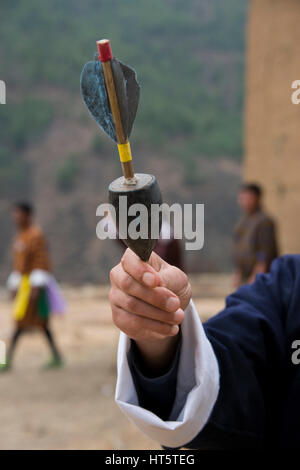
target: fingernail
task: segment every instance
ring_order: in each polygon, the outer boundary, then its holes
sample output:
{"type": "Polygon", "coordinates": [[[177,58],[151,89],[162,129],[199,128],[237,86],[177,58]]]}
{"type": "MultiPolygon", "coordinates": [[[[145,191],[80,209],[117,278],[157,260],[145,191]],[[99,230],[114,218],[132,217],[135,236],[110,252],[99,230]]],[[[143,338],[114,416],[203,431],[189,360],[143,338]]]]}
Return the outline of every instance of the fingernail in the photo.
{"type": "Polygon", "coordinates": [[[183,320],[184,314],[183,310],[182,309],[178,309],[174,314],[174,321],[177,322],[181,322],[183,320]]]}
{"type": "Polygon", "coordinates": [[[179,299],[175,297],[171,297],[167,300],[166,305],[166,309],[171,312],[173,312],[178,309],[178,308],[180,304],[179,299]]]}
{"type": "Polygon", "coordinates": [[[179,327],[177,325],[173,325],[170,331],[170,335],[172,336],[176,336],[174,335],[178,334],[179,330],[179,327]]]}
{"type": "Polygon", "coordinates": [[[152,274],[148,272],[146,272],[143,276],[143,281],[147,286],[151,287],[155,286],[155,276],[152,274]]]}

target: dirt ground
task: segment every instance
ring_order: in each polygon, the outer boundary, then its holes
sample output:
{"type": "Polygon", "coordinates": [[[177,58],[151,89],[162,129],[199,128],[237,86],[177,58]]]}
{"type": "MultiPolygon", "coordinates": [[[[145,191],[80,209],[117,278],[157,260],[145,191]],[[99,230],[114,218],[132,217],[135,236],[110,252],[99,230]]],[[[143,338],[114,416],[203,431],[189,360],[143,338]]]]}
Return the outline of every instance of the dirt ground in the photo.
{"type": "MultiPolygon", "coordinates": [[[[125,417],[114,402],[114,392],[116,377],[116,356],[118,337],[118,331],[112,324],[107,296],[108,286],[87,286],[75,289],[68,287],[64,289],[68,304],[68,313],[62,317],[53,317],[52,325],[65,358],[65,368],[48,371],[42,370],[43,365],[49,358],[49,353],[44,340],[38,333],[31,333],[22,338],[16,353],[13,370],[0,374],[1,405],[0,418],[0,449],[160,449],[159,445],[141,434],[125,417]]],[[[230,278],[225,275],[201,275],[193,279],[193,293],[202,321],[217,312],[223,307],[225,295],[230,291],[230,278]]],[[[12,326],[10,311],[11,307],[4,292],[0,292],[0,339],[7,342],[12,326]]]]}

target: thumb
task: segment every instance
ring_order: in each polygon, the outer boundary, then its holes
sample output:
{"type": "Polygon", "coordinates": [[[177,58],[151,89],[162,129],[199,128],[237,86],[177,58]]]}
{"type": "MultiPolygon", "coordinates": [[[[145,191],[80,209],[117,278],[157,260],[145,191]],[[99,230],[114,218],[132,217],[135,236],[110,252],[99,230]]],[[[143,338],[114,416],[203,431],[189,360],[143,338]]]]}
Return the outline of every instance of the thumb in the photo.
{"type": "Polygon", "coordinates": [[[181,308],[185,309],[190,301],[191,295],[191,286],[188,278],[186,274],[178,268],[167,263],[155,253],[152,253],[149,262],[154,269],[159,273],[161,281],[161,285],[165,287],[171,291],[179,297],[181,304],[181,308]]]}

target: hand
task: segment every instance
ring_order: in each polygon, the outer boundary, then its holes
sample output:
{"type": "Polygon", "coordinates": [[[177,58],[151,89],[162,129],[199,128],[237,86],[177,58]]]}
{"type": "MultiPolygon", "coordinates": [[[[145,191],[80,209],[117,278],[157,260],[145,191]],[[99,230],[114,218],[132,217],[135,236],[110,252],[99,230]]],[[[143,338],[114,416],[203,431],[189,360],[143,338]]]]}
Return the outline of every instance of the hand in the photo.
{"type": "Polygon", "coordinates": [[[110,277],[111,281],[110,301],[111,305],[113,320],[117,327],[135,341],[147,365],[152,369],[163,369],[169,362],[176,346],[179,327],[184,318],[184,310],[189,303],[191,296],[191,286],[185,273],[162,260],[156,253],[152,253],[148,264],[143,261],[129,249],[127,249],[120,263],[112,269],[110,277]]]}

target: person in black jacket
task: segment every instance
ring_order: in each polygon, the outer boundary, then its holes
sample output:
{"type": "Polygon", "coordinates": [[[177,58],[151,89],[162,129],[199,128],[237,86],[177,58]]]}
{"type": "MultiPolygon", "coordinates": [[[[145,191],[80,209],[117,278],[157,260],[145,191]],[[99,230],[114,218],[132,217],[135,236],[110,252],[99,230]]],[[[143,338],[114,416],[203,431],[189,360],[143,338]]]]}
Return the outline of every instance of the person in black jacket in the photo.
{"type": "Polygon", "coordinates": [[[116,393],[116,401],[129,418],[145,433],[165,446],[173,448],[184,447],[195,449],[262,448],[270,447],[297,448],[300,442],[300,367],[300,255],[285,256],[275,260],[269,274],[259,274],[252,285],[243,286],[227,298],[225,309],[202,326],[191,298],[191,288],[187,277],[182,271],[167,264],[154,253],[149,264],[144,263],[128,249],[119,264],[112,270],[110,299],[114,322],[122,330],[120,340],[118,356],[118,379],[116,393]]]}

